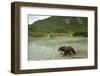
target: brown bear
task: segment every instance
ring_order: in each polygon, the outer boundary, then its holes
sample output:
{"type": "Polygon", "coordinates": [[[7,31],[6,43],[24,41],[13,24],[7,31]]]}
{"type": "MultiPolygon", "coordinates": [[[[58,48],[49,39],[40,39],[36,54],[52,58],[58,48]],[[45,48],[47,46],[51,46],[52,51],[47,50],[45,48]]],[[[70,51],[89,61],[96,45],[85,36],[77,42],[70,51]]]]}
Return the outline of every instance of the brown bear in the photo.
{"type": "Polygon", "coordinates": [[[70,55],[70,57],[73,53],[75,56],[76,53],[74,49],[70,46],[63,46],[59,48],[58,51],[61,51],[61,54],[63,51],[64,55],[70,55]]]}

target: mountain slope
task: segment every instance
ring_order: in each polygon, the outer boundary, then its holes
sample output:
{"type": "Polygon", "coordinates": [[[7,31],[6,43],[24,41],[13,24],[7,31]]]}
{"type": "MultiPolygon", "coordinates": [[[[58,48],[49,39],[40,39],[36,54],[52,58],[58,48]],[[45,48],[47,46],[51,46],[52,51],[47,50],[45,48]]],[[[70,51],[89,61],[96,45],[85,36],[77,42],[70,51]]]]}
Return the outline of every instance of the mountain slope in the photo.
{"type": "Polygon", "coordinates": [[[87,23],[87,17],[72,17],[58,16],[52,16],[43,20],[39,20],[30,25],[28,25],[28,32],[31,33],[29,32],[33,33],[31,32],[40,33],[78,33],[82,32],[83,33],[87,33],[87,28],[88,24],[87,26],[88,21],[87,23]]]}

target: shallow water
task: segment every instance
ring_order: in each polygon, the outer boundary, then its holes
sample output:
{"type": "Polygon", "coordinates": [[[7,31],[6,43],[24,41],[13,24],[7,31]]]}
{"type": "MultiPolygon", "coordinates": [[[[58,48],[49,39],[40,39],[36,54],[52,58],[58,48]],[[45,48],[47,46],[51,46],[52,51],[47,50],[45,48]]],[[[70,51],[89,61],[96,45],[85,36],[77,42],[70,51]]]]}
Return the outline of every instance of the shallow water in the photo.
{"type": "Polygon", "coordinates": [[[49,60],[64,59],[76,59],[83,58],[87,58],[87,51],[88,53],[87,48],[87,38],[85,37],[53,37],[49,38],[44,37],[40,38],[31,38],[28,43],[29,44],[28,47],[28,60],[49,60]],[[75,55],[68,56],[68,55],[65,56],[59,52],[58,51],[59,47],[60,47],[62,46],[72,46],[75,50],[77,54],[75,55]]]}

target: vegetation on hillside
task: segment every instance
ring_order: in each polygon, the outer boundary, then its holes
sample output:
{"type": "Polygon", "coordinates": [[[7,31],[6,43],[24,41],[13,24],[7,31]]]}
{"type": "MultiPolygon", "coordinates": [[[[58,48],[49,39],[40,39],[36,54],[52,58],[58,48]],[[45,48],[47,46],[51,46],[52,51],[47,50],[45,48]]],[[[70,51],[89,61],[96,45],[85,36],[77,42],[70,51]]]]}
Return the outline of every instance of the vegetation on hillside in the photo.
{"type": "Polygon", "coordinates": [[[34,37],[46,37],[61,36],[66,36],[64,35],[69,36],[80,36],[87,37],[88,35],[88,31],[87,33],[88,29],[87,30],[88,26],[88,22],[86,21],[88,21],[87,17],[72,17],[58,16],[53,16],[49,17],[43,20],[39,20],[31,24],[28,24],[28,32],[29,36],[34,37]]]}

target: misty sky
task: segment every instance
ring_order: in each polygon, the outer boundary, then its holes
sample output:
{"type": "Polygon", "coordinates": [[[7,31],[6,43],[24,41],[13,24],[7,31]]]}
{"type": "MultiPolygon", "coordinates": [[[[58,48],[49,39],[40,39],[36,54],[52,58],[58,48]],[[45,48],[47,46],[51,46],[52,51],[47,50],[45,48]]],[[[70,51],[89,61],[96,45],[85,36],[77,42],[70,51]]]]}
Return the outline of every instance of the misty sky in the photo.
{"type": "Polygon", "coordinates": [[[28,24],[31,24],[38,20],[42,20],[51,16],[39,16],[29,15],[28,18],[28,24]]]}

